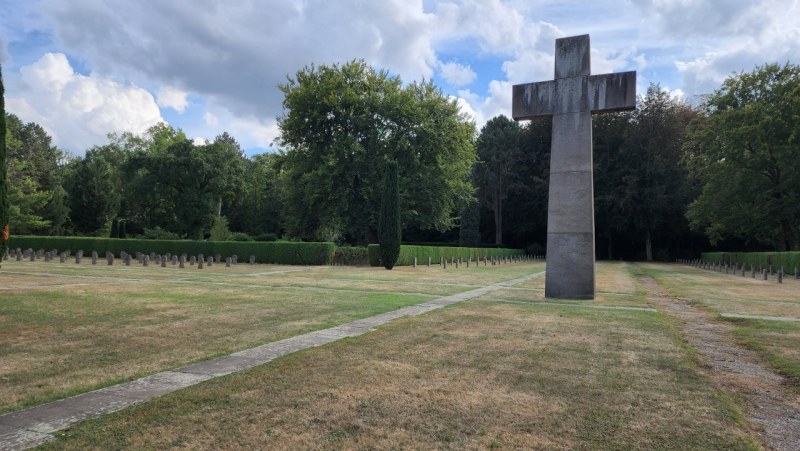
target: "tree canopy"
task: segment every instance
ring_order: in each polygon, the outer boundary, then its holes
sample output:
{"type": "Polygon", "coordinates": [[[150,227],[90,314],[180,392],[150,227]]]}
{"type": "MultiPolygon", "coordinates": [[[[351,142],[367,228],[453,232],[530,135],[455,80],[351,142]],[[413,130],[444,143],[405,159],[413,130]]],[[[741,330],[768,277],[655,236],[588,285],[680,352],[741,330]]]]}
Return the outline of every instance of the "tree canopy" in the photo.
{"type": "Polygon", "coordinates": [[[722,86],[707,98],[702,107],[704,115],[692,123],[686,150],[686,159],[694,175],[702,184],[702,194],[689,206],[688,215],[694,228],[702,231],[715,243],[730,236],[772,244],[779,250],[800,249],[800,67],[790,64],[783,65],[771,64],[727,78],[722,86]]]}
{"type": "Polygon", "coordinates": [[[285,112],[279,119],[280,143],[284,148],[281,165],[285,200],[285,222],[289,233],[304,239],[361,242],[376,242],[377,214],[381,196],[382,162],[390,159],[398,162],[402,222],[407,227],[444,231],[454,227],[457,213],[473,196],[469,176],[476,156],[473,143],[474,125],[459,109],[454,100],[449,99],[431,83],[415,83],[404,87],[400,79],[374,69],[360,60],[340,65],[306,67],[280,87],[285,96],[283,104],[285,112]]]}

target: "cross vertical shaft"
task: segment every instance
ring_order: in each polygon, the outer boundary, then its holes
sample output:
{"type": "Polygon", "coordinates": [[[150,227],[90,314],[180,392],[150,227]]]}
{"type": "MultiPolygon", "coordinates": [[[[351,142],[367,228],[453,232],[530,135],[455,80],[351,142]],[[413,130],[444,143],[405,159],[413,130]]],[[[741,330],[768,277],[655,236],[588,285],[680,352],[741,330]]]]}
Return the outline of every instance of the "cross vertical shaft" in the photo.
{"type": "Polygon", "coordinates": [[[556,39],[555,66],[555,80],[513,86],[513,117],[517,120],[552,115],[552,133],[548,211],[546,297],[569,299],[593,299],[595,291],[594,259],[595,255],[593,197],[592,112],[624,110],[635,108],[635,72],[590,76],[590,56],[589,35],[556,39]]]}

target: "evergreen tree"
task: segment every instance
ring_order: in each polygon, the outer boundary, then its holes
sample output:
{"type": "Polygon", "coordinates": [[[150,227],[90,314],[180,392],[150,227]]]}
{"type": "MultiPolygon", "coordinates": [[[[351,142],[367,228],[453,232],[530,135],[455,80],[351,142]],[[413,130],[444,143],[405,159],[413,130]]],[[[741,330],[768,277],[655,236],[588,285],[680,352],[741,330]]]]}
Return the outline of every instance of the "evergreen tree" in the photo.
{"type": "Polygon", "coordinates": [[[384,187],[379,218],[378,229],[381,261],[386,269],[391,270],[397,261],[400,252],[401,240],[400,202],[398,180],[398,163],[395,161],[387,161],[384,176],[384,187]]]}
{"type": "Polygon", "coordinates": [[[112,238],[119,238],[119,222],[118,218],[114,218],[112,221],[110,234],[109,237],[112,238]]]}
{"type": "Polygon", "coordinates": [[[480,216],[480,206],[478,202],[473,202],[462,209],[461,214],[459,236],[459,245],[462,246],[468,247],[476,245],[480,243],[480,234],[479,230],[480,216]]]}
{"type": "Polygon", "coordinates": [[[7,171],[6,167],[7,163],[5,142],[6,142],[5,108],[4,105],[4,90],[2,78],[2,72],[0,67],[0,257],[5,253],[10,232],[9,229],[9,207],[7,195],[7,171]]]}

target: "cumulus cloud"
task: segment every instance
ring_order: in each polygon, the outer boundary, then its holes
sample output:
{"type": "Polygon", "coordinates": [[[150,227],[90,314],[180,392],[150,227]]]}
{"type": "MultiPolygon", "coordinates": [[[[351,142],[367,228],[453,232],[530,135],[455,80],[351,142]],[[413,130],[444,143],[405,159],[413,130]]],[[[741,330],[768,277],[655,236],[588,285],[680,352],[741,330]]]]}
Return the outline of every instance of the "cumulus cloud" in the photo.
{"type": "Polygon", "coordinates": [[[167,86],[163,86],[159,88],[157,96],[157,102],[160,107],[164,107],[171,108],[179,112],[184,112],[188,104],[187,98],[188,94],[185,92],[173,87],[167,86]]]}
{"type": "Polygon", "coordinates": [[[9,74],[9,82],[14,87],[6,92],[6,107],[9,112],[16,114],[24,121],[33,121],[43,126],[51,135],[58,146],[75,154],[83,154],[88,147],[105,141],[106,133],[129,131],[140,134],[149,127],[163,120],[156,102],[148,91],[133,85],[123,85],[101,77],[76,74],[65,55],[60,53],[47,53],[34,63],[21,68],[18,74],[9,74]]]}
{"type": "Polygon", "coordinates": [[[336,63],[363,58],[369,63],[399,74],[406,81],[432,77],[437,64],[431,38],[431,16],[423,11],[422,1],[391,0],[376,2],[311,0],[306,2],[277,0],[254,2],[179,1],[149,2],[146,9],[137,2],[118,0],[99,2],[92,0],[73,0],[68,3],[55,0],[43,0],[43,12],[50,20],[57,38],[82,58],[91,62],[95,71],[118,78],[129,77],[132,72],[145,79],[169,85],[175,84],[225,106],[238,116],[274,117],[280,113],[282,95],[276,86],[307,65],[336,63]]]}
{"type": "Polygon", "coordinates": [[[442,76],[448,84],[459,87],[468,85],[475,81],[477,75],[471,67],[452,62],[450,63],[442,63],[440,66],[440,71],[442,76]]]}

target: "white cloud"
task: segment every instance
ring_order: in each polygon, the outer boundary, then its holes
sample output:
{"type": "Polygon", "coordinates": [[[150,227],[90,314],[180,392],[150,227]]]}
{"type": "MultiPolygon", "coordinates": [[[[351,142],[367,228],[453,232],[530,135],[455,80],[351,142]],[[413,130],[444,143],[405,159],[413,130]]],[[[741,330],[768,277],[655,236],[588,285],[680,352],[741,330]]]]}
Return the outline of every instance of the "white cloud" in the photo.
{"type": "Polygon", "coordinates": [[[444,63],[440,64],[440,71],[442,76],[448,84],[459,87],[468,85],[475,81],[477,75],[471,67],[452,62],[450,63],[444,63]]]}
{"type": "Polygon", "coordinates": [[[211,127],[215,127],[219,124],[219,120],[217,116],[210,112],[206,112],[204,115],[204,120],[205,124],[211,127]]]}
{"type": "Polygon", "coordinates": [[[55,37],[99,73],[121,79],[135,76],[150,83],[174,85],[221,105],[242,116],[276,117],[281,111],[282,94],[276,87],[306,65],[339,63],[362,58],[369,63],[399,75],[406,81],[431,78],[438,65],[432,41],[432,16],[424,12],[421,0],[391,0],[375,2],[356,0],[329,1],[325,0],[294,1],[276,0],[257,2],[202,2],[188,1],[148,2],[145,9],[140,3],[121,0],[98,2],[91,0],[72,0],[68,3],[55,0],[43,0],[41,9],[52,25],[55,37]]]}
{"type": "Polygon", "coordinates": [[[158,105],[161,107],[171,108],[179,112],[184,112],[188,104],[187,98],[188,94],[185,92],[173,87],[167,86],[161,86],[158,91],[157,98],[158,105]]]}
{"type": "Polygon", "coordinates": [[[6,91],[7,111],[18,115],[24,122],[33,121],[43,126],[51,135],[58,146],[75,154],[83,154],[87,148],[105,141],[106,133],[128,131],[141,134],[149,127],[163,120],[156,102],[148,91],[133,85],[122,85],[110,80],[92,75],[86,76],[75,73],[65,55],[60,53],[47,53],[34,63],[20,68],[20,74],[8,74],[9,83],[13,88],[6,91]]]}

